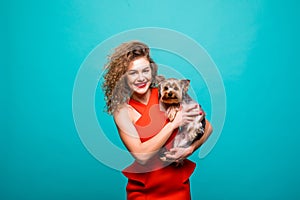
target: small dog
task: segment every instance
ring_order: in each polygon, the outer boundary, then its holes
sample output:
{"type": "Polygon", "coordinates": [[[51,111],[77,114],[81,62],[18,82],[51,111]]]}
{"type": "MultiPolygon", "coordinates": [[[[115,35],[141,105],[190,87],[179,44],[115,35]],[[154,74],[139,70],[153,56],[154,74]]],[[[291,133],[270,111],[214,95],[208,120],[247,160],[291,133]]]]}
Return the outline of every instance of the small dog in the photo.
{"type": "MultiPolygon", "coordinates": [[[[190,80],[182,80],[171,78],[160,81],[158,85],[159,91],[159,96],[160,104],[163,110],[165,110],[168,117],[170,121],[173,121],[176,116],[176,114],[179,110],[181,105],[183,107],[192,104],[197,104],[187,93],[190,82],[190,80]]],[[[179,128],[178,134],[175,137],[173,147],[183,147],[185,148],[192,144],[195,140],[199,139],[203,136],[205,127],[205,116],[203,111],[199,116],[195,116],[194,121],[187,124],[179,128]]],[[[168,153],[164,148],[161,153],[161,157],[160,157],[162,161],[169,161],[165,155],[168,153]]]]}

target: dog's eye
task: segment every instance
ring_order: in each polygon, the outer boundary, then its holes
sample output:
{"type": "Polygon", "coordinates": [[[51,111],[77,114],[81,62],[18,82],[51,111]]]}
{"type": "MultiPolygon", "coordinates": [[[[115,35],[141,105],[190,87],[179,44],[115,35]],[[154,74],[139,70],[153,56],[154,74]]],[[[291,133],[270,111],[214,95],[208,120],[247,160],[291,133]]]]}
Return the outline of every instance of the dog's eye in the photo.
{"type": "Polygon", "coordinates": [[[180,89],[176,86],[175,85],[174,90],[178,91],[176,90],[178,90],[180,89]]]}
{"type": "Polygon", "coordinates": [[[168,87],[166,86],[165,85],[164,90],[168,90],[168,87]]]}

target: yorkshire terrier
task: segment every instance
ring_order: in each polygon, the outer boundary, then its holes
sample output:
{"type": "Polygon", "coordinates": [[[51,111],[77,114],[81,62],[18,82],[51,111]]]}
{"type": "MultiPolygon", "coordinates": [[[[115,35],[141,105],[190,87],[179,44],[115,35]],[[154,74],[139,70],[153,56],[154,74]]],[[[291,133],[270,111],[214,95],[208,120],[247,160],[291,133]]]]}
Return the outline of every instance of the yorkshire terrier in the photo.
{"type": "MultiPolygon", "coordinates": [[[[185,79],[181,80],[172,78],[170,78],[161,81],[158,85],[159,91],[159,96],[160,104],[165,111],[170,121],[173,121],[176,115],[180,108],[192,104],[196,104],[196,102],[188,95],[187,91],[190,84],[190,80],[185,79]]],[[[199,115],[195,116],[193,121],[183,126],[179,127],[179,130],[174,140],[173,147],[183,147],[185,148],[192,144],[195,141],[199,139],[203,136],[205,127],[205,116],[204,112],[200,112],[199,115]]],[[[165,155],[171,152],[166,151],[168,150],[163,149],[161,153],[161,160],[163,161],[172,162],[165,155]]]]}

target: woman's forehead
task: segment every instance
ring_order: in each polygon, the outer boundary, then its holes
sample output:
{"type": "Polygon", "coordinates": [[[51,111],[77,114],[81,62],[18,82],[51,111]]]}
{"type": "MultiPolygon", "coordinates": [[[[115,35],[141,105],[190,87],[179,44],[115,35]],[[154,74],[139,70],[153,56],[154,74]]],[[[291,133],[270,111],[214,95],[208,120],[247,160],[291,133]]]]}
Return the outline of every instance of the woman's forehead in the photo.
{"type": "Polygon", "coordinates": [[[150,65],[150,63],[147,58],[142,57],[137,59],[136,59],[129,64],[128,69],[129,70],[137,70],[145,68],[145,67],[149,67],[150,65]]]}

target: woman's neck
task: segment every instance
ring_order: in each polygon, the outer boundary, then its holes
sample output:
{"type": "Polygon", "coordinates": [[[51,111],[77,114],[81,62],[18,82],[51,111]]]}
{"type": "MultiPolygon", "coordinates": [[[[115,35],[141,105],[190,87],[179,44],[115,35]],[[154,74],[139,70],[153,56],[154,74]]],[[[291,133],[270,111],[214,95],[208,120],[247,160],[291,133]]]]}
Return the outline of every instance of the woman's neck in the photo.
{"type": "Polygon", "coordinates": [[[149,88],[146,93],[142,94],[133,93],[132,95],[132,99],[134,99],[134,100],[144,104],[147,105],[150,98],[151,93],[151,89],[149,88]]]}

